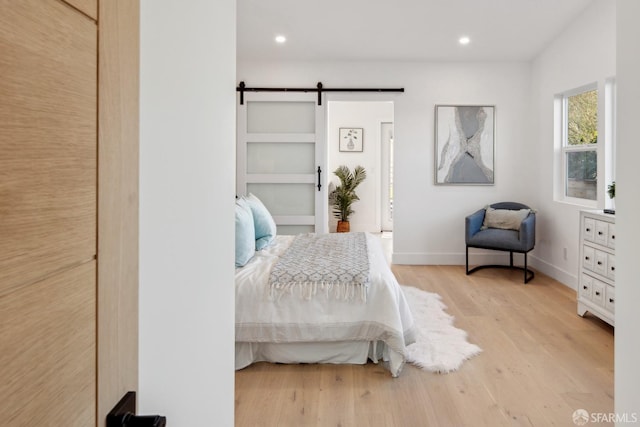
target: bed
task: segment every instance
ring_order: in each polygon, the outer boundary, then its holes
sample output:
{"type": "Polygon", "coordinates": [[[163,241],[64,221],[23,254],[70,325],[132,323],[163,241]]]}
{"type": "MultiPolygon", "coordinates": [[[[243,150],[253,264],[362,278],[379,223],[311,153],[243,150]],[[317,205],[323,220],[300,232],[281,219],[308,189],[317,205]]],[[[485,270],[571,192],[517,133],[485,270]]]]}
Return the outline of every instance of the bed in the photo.
{"type": "MultiPolygon", "coordinates": [[[[300,240],[306,242],[312,239],[324,239],[323,244],[331,244],[330,239],[342,239],[341,233],[325,235],[275,236],[269,245],[256,252],[244,266],[236,268],[235,280],[236,324],[235,367],[239,370],[259,361],[279,363],[318,363],[363,364],[370,360],[384,365],[394,378],[399,375],[405,363],[405,347],[414,342],[413,319],[403,292],[387,264],[379,239],[369,233],[347,233],[365,254],[369,266],[365,286],[338,286],[325,283],[310,283],[303,281],[292,286],[275,281],[273,276],[284,259],[294,257],[300,240]]],[[[310,261],[309,253],[306,260],[297,260],[303,264],[310,261]]]]}

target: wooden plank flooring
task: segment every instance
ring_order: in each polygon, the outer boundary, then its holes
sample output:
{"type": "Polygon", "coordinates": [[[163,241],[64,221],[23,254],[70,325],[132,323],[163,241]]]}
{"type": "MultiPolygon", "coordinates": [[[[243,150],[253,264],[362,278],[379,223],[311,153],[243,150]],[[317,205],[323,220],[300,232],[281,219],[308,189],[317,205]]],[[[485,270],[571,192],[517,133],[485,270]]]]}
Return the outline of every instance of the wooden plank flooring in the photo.
{"type": "Polygon", "coordinates": [[[371,363],[364,365],[281,365],[258,363],[235,373],[235,414],[237,426],[446,426],[573,426],[572,415],[576,409],[605,413],[613,412],[614,329],[593,316],[579,317],[576,313],[576,297],[574,291],[540,273],[528,285],[523,285],[521,272],[495,269],[482,270],[466,277],[463,266],[392,266],[393,270],[400,283],[440,294],[448,307],[447,312],[455,316],[455,325],[467,331],[470,341],[480,346],[484,352],[464,363],[460,370],[447,374],[434,374],[407,364],[399,378],[394,378],[382,367],[371,363]]]}

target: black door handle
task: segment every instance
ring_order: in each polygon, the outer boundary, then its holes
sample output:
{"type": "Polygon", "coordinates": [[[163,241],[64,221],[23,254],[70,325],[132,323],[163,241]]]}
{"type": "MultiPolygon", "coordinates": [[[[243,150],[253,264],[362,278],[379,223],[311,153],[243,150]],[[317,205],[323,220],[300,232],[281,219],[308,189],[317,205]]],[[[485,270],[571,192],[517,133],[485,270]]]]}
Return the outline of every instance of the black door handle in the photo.
{"type": "Polygon", "coordinates": [[[128,414],[130,416],[124,415],[122,422],[123,422],[122,427],[166,427],[166,417],[161,416],[157,415],[147,416],[140,416],[128,414]]]}
{"type": "Polygon", "coordinates": [[[317,169],[318,179],[318,183],[317,185],[318,191],[321,191],[321,173],[322,171],[320,166],[319,165],[317,169]]]}
{"type": "Polygon", "coordinates": [[[126,393],[123,397],[109,413],[106,418],[106,427],[166,427],[166,417],[158,415],[143,416],[135,415],[136,409],[136,393],[132,391],[126,393]]]}

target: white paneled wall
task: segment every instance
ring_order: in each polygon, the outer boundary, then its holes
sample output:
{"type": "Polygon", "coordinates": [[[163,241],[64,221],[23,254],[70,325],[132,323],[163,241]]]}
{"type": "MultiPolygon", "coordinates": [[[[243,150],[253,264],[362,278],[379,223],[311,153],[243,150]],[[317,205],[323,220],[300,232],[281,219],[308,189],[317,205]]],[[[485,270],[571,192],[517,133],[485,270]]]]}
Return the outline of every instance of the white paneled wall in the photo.
{"type": "Polygon", "coordinates": [[[170,426],[233,426],[234,410],[234,258],[235,98],[235,0],[177,2],[169,0],[141,0],[140,243],[139,412],[164,414],[170,426]]]}
{"type": "MultiPolygon", "coordinates": [[[[640,344],[637,327],[640,323],[640,282],[637,269],[638,257],[638,243],[640,239],[640,226],[638,220],[640,209],[640,186],[638,186],[638,159],[640,159],[640,146],[638,142],[637,122],[640,115],[640,58],[637,53],[637,42],[640,38],[640,28],[637,24],[637,18],[640,14],[640,3],[635,0],[617,0],[617,61],[618,93],[618,140],[616,188],[616,217],[618,241],[616,245],[617,256],[616,275],[616,325],[615,348],[615,409],[618,414],[630,416],[634,414],[640,423],[640,370],[637,363],[640,358],[640,344]]],[[[620,423],[616,425],[632,425],[620,423]]]]}

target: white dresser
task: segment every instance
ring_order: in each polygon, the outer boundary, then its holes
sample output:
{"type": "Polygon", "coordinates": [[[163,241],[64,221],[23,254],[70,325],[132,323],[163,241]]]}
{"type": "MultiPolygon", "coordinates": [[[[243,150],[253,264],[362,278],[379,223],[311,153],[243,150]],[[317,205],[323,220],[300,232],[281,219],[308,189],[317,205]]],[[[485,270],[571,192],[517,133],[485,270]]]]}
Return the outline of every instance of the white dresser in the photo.
{"type": "Polygon", "coordinates": [[[580,261],[577,311],[580,316],[584,316],[587,311],[600,318],[615,327],[615,237],[615,216],[594,210],[583,210],[580,214],[580,261]]]}

